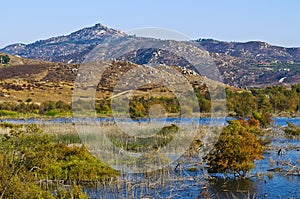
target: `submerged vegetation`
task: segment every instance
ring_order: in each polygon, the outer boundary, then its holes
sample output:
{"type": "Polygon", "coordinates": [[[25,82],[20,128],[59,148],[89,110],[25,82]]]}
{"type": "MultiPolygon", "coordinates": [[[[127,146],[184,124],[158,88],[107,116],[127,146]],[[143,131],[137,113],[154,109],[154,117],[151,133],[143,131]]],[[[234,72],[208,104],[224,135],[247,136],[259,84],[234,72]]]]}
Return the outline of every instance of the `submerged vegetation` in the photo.
{"type": "Polygon", "coordinates": [[[127,151],[142,152],[149,151],[158,150],[163,147],[170,143],[178,131],[179,127],[173,124],[172,125],[163,127],[160,131],[155,134],[155,135],[144,138],[139,137],[129,136],[125,134],[119,134],[121,133],[109,135],[109,137],[113,144],[119,148],[121,148],[127,151]]]}
{"type": "Polygon", "coordinates": [[[300,127],[299,127],[296,125],[292,123],[288,122],[287,125],[288,125],[284,130],[285,134],[289,136],[299,136],[300,134],[300,127]]]}

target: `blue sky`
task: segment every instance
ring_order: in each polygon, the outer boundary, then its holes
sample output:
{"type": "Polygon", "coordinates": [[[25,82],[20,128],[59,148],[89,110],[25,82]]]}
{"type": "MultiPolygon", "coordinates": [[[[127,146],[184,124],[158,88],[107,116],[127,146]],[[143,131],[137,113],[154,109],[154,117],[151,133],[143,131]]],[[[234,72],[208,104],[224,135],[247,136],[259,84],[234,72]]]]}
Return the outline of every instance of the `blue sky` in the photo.
{"type": "Polygon", "coordinates": [[[201,38],[211,38],[228,41],[240,41],[259,40],[268,42],[276,45],[300,47],[300,1],[296,0],[184,0],[153,0],[149,1],[135,0],[87,0],[83,1],[77,0],[53,0],[49,1],[31,0],[23,1],[19,0],[11,0],[2,2],[0,16],[2,20],[2,26],[0,30],[0,47],[15,43],[30,43],[38,40],[70,33],[81,28],[94,25],[96,23],[101,23],[106,26],[123,30],[127,30],[144,27],[157,27],[175,30],[183,33],[194,39],[201,38]]]}

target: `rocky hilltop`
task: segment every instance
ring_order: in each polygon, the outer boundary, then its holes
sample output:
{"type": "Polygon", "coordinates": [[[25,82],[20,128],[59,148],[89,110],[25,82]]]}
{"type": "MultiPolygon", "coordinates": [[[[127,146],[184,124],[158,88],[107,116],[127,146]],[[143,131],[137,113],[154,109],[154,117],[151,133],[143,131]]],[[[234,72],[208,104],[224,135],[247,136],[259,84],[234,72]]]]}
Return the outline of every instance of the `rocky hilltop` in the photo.
{"type": "Polygon", "coordinates": [[[125,34],[121,31],[108,28],[100,24],[96,24],[95,26],[82,29],[65,36],[54,37],[49,39],[37,41],[31,44],[26,45],[24,44],[16,44],[10,45],[0,50],[0,52],[4,52],[9,54],[16,55],[26,58],[37,59],[45,61],[57,62],[74,63],[79,63],[83,61],[86,54],[90,52],[93,48],[99,44],[105,39],[113,36],[118,37],[125,36],[125,34]]]}
{"type": "MultiPolygon", "coordinates": [[[[237,42],[228,42],[218,41],[211,39],[199,39],[195,41],[189,41],[190,44],[208,51],[210,55],[218,67],[225,83],[233,86],[242,87],[262,87],[268,85],[287,85],[299,83],[300,77],[300,48],[288,48],[276,46],[263,42],[257,41],[252,41],[243,43],[237,42]]],[[[71,63],[82,63],[90,51],[107,39],[113,37],[117,38],[130,37],[123,32],[106,27],[100,24],[94,25],[96,26],[85,28],[65,36],[55,37],[48,39],[35,42],[31,44],[16,44],[8,46],[0,50],[0,52],[15,55],[22,57],[54,62],[71,63]]],[[[120,59],[138,64],[156,63],[161,64],[183,66],[190,66],[190,64],[183,58],[162,49],[147,48],[129,52],[120,57],[120,59]]]]}

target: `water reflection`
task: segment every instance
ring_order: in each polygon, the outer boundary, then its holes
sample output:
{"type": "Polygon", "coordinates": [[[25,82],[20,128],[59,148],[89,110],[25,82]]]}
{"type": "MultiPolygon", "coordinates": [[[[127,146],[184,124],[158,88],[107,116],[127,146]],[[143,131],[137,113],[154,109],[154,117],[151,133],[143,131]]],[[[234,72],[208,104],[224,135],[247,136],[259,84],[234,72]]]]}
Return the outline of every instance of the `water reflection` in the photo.
{"type": "Polygon", "coordinates": [[[231,179],[227,180],[223,179],[214,179],[209,182],[209,186],[207,188],[207,193],[214,198],[235,198],[233,197],[240,198],[251,198],[255,197],[255,193],[257,193],[257,186],[253,180],[249,179],[231,179]]]}

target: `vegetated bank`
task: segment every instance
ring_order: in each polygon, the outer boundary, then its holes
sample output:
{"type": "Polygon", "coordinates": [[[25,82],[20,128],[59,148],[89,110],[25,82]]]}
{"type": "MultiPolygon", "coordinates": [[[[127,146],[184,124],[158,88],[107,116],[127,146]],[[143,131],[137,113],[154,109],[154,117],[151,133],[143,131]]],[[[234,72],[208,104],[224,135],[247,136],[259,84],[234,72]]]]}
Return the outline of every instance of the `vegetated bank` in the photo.
{"type": "MultiPolygon", "coordinates": [[[[294,85],[289,88],[281,86],[275,86],[262,89],[238,90],[226,89],[227,105],[229,116],[240,118],[249,117],[255,112],[263,115],[293,117],[300,116],[300,84],[294,85]]],[[[166,115],[178,115],[181,113],[187,113],[192,114],[200,108],[200,112],[209,116],[211,109],[211,99],[210,94],[205,85],[203,88],[195,87],[195,92],[197,97],[197,101],[191,101],[194,98],[192,93],[186,100],[190,100],[190,101],[191,107],[180,107],[180,103],[176,97],[152,96],[148,97],[142,96],[134,96],[129,99],[129,106],[130,116],[133,118],[141,118],[148,117],[150,108],[156,104],[160,104],[166,111],[166,115]]],[[[40,117],[44,116],[57,117],[72,116],[72,106],[71,102],[66,102],[61,100],[57,101],[45,101],[41,103],[36,103],[34,97],[26,99],[25,101],[20,100],[16,102],[0,102],[0,117],[40,117]]],[[[113,99],[109,98],[104,99],[99,99],[95,101],[95,110],[98,116],[108,117],[112,115],[111,104],[113,99]]],[[[78,108],[90,107],[88,103],[83,100],[76,104],[82,107],[76,107],[78,108]]],[[[128,111],[128,107],[121,106],[118,110],[120,113],[128,111]]],[[[222,108],[222,106],[215,105],[215,109],[222,108]]]]}

